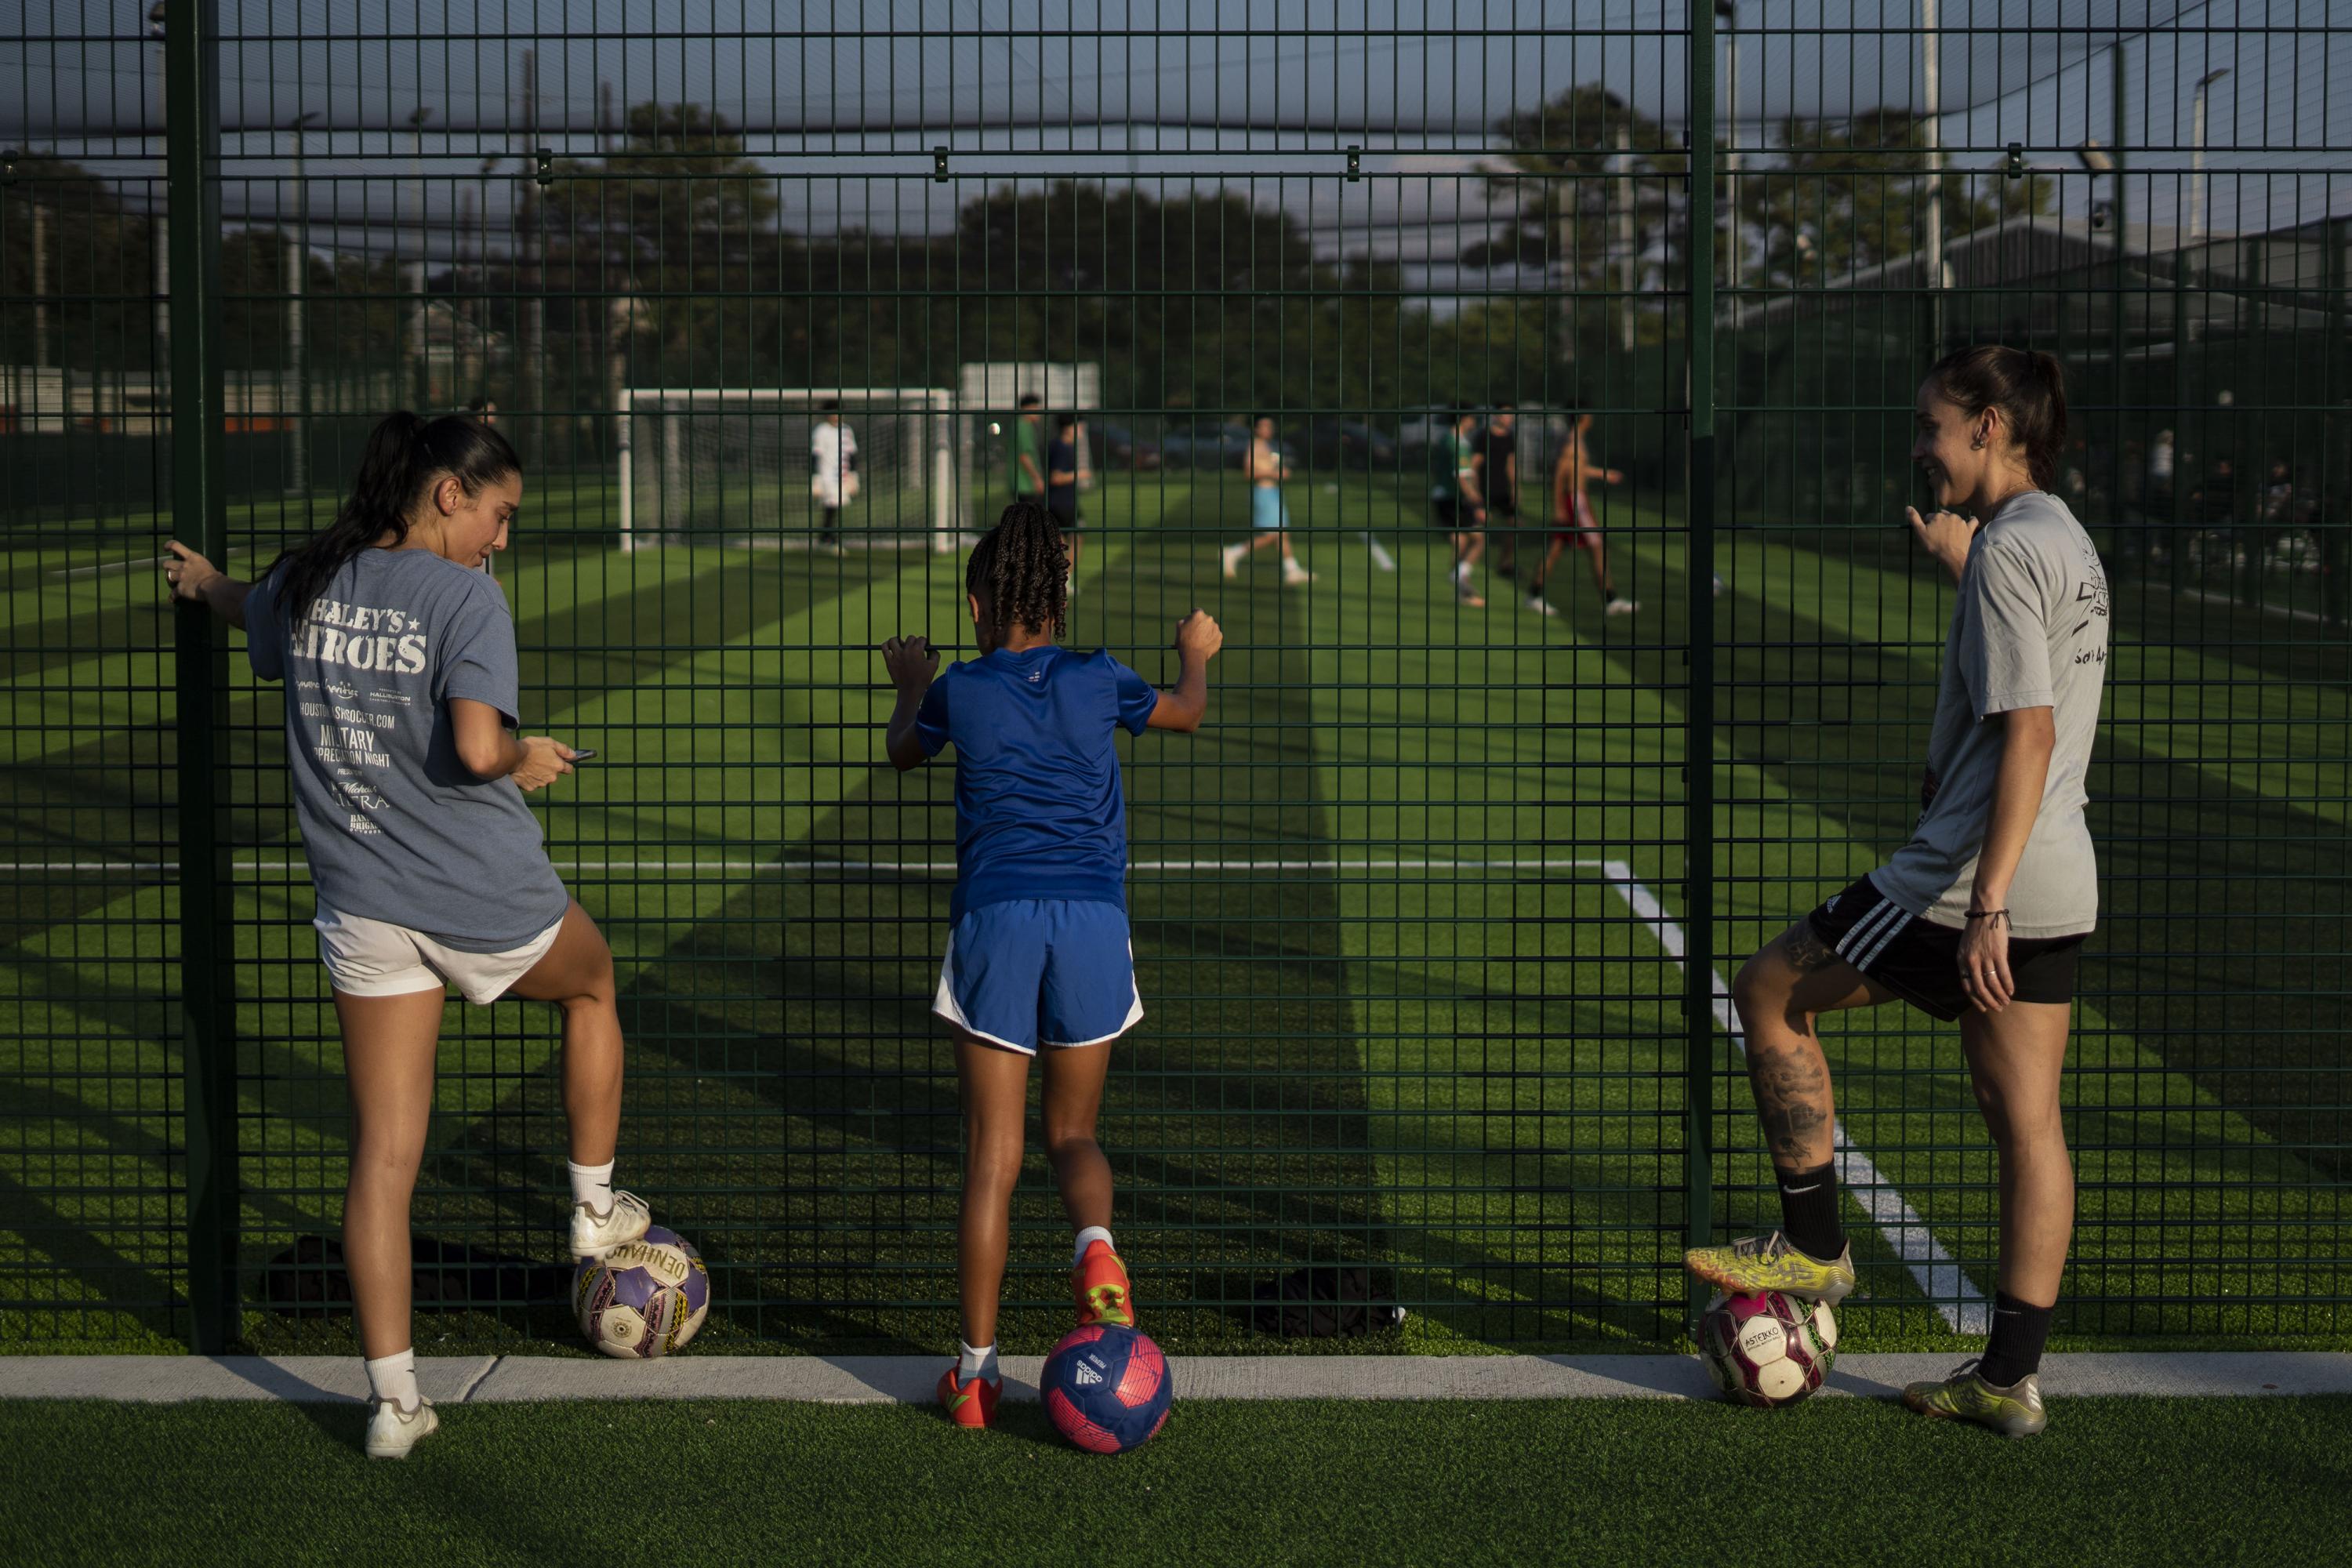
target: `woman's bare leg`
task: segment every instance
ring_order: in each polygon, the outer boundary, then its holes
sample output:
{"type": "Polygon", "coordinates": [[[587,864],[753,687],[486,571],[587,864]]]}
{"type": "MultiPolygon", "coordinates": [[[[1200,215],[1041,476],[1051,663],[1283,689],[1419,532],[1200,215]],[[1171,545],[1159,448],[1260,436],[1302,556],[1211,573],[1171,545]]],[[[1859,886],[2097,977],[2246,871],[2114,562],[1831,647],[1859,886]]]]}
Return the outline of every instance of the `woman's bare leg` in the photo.
{"type": "Polygon", "coordinates": [[[2067,1005],[2011,1002],[1996,1014],[1967,1014],[1960,1023],[1975,1094],[1998,1150],[2001,1245],[1997,1288],[2021,1301],[2042,1308],[2055,1304],[2071,1237],[2076,1189],[2060,1109],[2060,1090],[2071,1016],[2067,1005]]]}
{"type": "Polygon", "coordinates": [[[1892,1001],[1894,994],[1846,963],[1801,919],[1746,963],[1733,984],[1733,999],[1742,1023],[1751,1086],[1770,1158],[1777,1170],[1790,1172],[1814,1169],[1831,1161],[1833,1145],[1834,1100],[1829,1069],[1814,1029],[1819,1014],[1892,1001]]]}
{"type": "Polygon", "coordinates": [[[1107,1042],[1094,1046],[1047,1050],[1044,1057],[1045,1072],[1043,1096],[1045,1136],[1061,1198],[1074,1231],[1094,1226],[1110,1228],[1113,1205],[1113,1172],[1097,1140],[1097,1122],[1111,1048],[1107,1042]]]}
{"type": "Polygon", "coordinates": [[[959,1275],[963,1342],[975,1347],[993,1346],[1009,1244],[1009,1203],[1019,1173],[1024,1147],[1029,1056],[957,1030],[953,1034],[964,1114],[966,1153],[959,1225],[959,1275]]]}
{"type": "Polygon", "coordinates": [[[412,1256],[410,1206],[429,1126],[437,1047],[446,994],[438,988],[393,996],[333,995],[342,1035],[353,1130],[343,1226],[345,1256],[363,1357],[375,1361],[412,1347],[412,1256]]]}
{"type": "Polygon", "coordinates": [[[593,921],[575,900],[569,905],[554,945],[510,988],[509,995],[558,1004],[563,1015],[563,1099],[568,1126],[569,1159],[576,1164],[599,1167],[614,1160],[621,1108],[625,1050],[617,1012],[616,981],[610,949],[593,921]]]}

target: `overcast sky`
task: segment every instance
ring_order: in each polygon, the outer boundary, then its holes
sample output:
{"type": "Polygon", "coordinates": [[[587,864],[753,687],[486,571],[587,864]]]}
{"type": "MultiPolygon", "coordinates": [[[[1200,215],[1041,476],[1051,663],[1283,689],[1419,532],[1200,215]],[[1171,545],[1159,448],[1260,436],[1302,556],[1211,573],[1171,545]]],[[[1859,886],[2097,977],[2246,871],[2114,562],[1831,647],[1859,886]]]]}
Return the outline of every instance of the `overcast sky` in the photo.
{"type": "MultiPolygon", "coordinates": [[[[1582,82],[1601,82],[1671,127],[1685,120],[1684,0],[1114,0],[1045,5],[1010,0],[221,0],[226,210],[267,219],[289,196],[289,122],[307,112],[313,210],[446,232],[467,189],[495,223],[513,199],[515,162],[489,180],[450,181],[534,142],[593,153],[601,106],[659,100],[716,106],[782,178],[791,226],[935,230],[977,185],[1049,175],[1241,185],[1301,213],[1339,247],[1344,216],[1381,253],[1411,254],[1433,221],[1485,217],[1477,169],[1497,118],[1582,82]],[[539,133],[525,134],[524,52],[537,58],[539,133]],[[1364,146],[1364,184],[1343,184],[1343,147],[1364,146]],[[950,146],[952,183],[931,183],[929,148],[950,146]]],[[[1939,0],[1940,120],[1954,169],[1983,172],[2016,140],[2038,167],[2078,171],[2072,150],[2088,136],[2112,142],[2115,29],[2123,27],[2135,212],[2165,226],[2187,198],[2193,83],[2224,68],[2210,96],[2208,225],[2261,230],[2352,208],[2352,109],[2330,106],[2328,86],[2352,66],[2352,0],[1939,0]]],[[[18,0],[23,31],[0,42],[0,141],[130,169],[159,154],[159,49],[147,38],[146,0],[18,0]]],[[[1740,142],[1761,148],[1780,117],[1927,104],[1918,0],[1745,0],[1718,55],[1717,105],[1730,102],[1735,47],[1740,142]]],[[[2065,181],[2069,210],[2088,205],[2091,182],[2065,181]]]]}

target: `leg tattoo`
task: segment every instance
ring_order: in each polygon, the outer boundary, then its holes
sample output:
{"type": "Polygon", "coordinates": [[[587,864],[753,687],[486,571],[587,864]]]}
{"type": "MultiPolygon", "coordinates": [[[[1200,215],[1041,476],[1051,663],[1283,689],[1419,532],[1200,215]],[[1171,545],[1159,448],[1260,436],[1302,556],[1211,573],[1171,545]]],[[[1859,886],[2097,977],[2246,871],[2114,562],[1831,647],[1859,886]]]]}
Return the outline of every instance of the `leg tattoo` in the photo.
{"type": "Polygon", "coordinates": [[[1822,940],[1807,921],[1799,921],[1787,929],[1780,940],[1780,944],[1792,968],[1801,974],[1811,974],[1843,960],[1822,940]]]}

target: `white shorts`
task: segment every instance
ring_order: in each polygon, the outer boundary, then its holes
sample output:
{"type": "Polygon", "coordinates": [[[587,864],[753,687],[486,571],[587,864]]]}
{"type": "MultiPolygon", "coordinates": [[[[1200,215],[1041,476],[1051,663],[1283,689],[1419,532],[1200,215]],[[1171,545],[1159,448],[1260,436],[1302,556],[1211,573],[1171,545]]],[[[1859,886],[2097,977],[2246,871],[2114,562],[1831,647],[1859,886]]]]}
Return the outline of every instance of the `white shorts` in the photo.
{"type": "Polygon", "coordinates": [[[468,1001],[481,1005],[496,1001],[553,946],[562,924],[562,919],[520,946],[499,952],[471,952],[450,948],[430,936],[393,923],[337,912],[321,904],[313,923],[320,935],[320,957],[335,990],[356,996],[385,996],[441,990],[454,984],[468,1001]]]}

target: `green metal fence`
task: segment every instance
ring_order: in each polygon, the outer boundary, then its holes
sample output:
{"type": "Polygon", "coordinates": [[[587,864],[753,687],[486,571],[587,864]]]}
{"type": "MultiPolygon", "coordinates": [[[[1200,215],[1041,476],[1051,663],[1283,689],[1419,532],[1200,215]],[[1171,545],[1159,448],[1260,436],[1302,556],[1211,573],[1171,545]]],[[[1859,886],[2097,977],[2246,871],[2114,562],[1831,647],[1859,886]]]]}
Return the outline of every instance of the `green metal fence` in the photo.
{"type": "MultiPolygon", "coordinates": [[[[281,694],[251,679],[232,638],[164,605],[152,559],[174,536],[249,572],[328,516],[373,416],[488,400],[530,463],[526,515],[500,570],[524,654],[526,724],[602,753],[540,805],[551,854],[616,951],[631,1055],[620,1173],[713,1267],[712,1342],[740,1349],[939,1348],[953,1330],[956,1085],[929,1011],[953,868],[949,774],[887,768],[876,641],[908,630],[960,649],[961,543],[1003,503],[1018,393],[1085,414],[1091,478],[1072,635],[1160,679],[1175,617],[1205,604],[1228,628],[1207,730],[1126,750],[1142,1026],[1118,1047],[1102,1126],[1139,1295],[1171,1348],[1310,1348],[1255,1309],[1286,1272],[1353,1269],[1412,1314],[1374,1348],[1672,1343],[1689,1320],[1681,1247],[1774,1220],[1723,982],[1745,954],[1906,837],[1949,598],[1903,531],[1912,389],[1941,349],[1994,339],[2053,349],[2067,364],[2079,441],[2061,484],[2106,555],[2116,628],[2093,802],[2105,914],[2084,972],[2065,1102],[2082,1193],[2061,1332],[2343,1341],[2352,1250],[2345,1224],[2347,664],[2352,156],[2324,86],[2351,29],[2307,6],[2056,4],[1999,18],[1888,4],[977,6],[952,26],[882,5],[653,5],[646,16],[386,2],[311,16],[253,0],[167,0],[156,21],[59,0],[26,10],[0,193],[0,526],[9,538],[5,1043],[0,1043],[0,1342],[29,1349],[348,1345],[337,1241],[348,1115],[283,767],[281,694]],[[1428,503],[1433,436],[1452,405],[1517,413],[1524,507],[1457,595],[1428,503]],[[1607,616],[1578,548],[1526,604],[1553,540],[1546,472],[1575,409],[1590,413],[1609,564],[1638,614],[1607,616]],[[1218,553],[1251,531],[1231,424],[1276,416],[1304,586],[1218,553]],[[809,418],[831,396],[858,432],[872,481],[827,539],[807,491],[809,418]]],[[[517,1347],[567,1340],[558,1232],[562,1138],[552,1018],[513,1002],[447,1013],[436,1127],[416,1204],[421,1344],[517,1347]]],[[[1826,1022],[1863,1284],[1847,1331],[1928,1347],[1981,1329],[1996,1242],[1991,1161],[1952,1032],[1890,1009],[1826,1022]]],[[[1063,1221],[1035,1152],[1017,1199],[1006,1332],[1042,1346],[1060,1319],[1063,1221]]]]}

